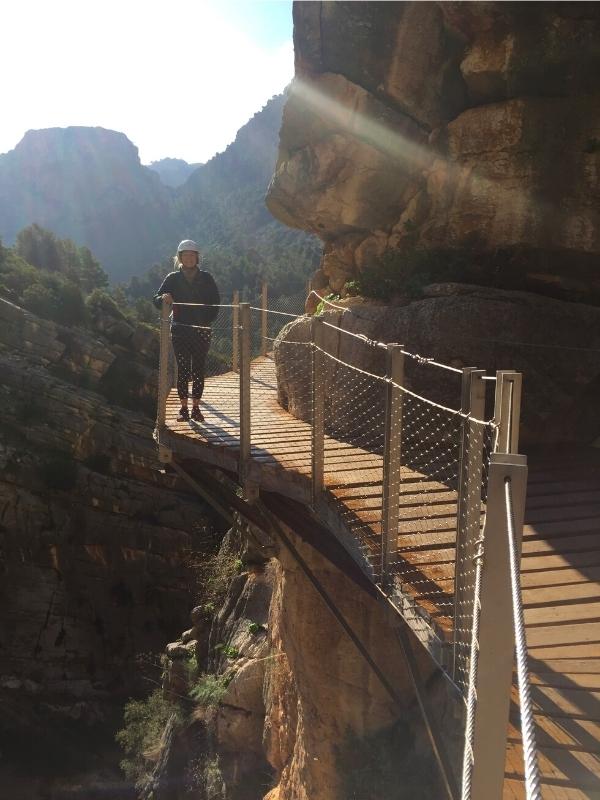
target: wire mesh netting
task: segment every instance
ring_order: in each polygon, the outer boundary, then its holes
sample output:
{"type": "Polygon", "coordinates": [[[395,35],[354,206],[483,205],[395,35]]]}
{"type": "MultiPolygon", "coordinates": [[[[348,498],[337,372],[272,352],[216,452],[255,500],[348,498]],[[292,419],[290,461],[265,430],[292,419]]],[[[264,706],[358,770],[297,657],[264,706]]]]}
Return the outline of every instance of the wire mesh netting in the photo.
{"type": "MultiPolygon", "coordinates": [[[[252,328],[260,330],[260,345],[265,356],[253,361],[253,375],[265,376],[264,381],[269,381],[270,393],[265,393],[260,385],[254,384],[253,395],[256,399],[251,421],[253,450],[264,463],[271,461],[290,469],[300,470],[308,480],[310,473],[311,424],[313,413],[313,392],[310,329],[309,318],[293,316],[291,311],[263,310],[256,307],[252,309],[252,328]]],[[[290,308],[303,306],[303,298],[297,297],[293,303],[288,299],[279,306],[290,308]]]]}
{"type": "Polygon", "coordinates": [[[265,296],[266,308],[261,305],[252,306],[252,353],[255,357],[262,352],[267,353],[272,352],[275,341],[284,327],[293,320],[304,314],[304,308],[306,296],[304,292],[291,295],[281,295],[273,297],[265,296]]]}

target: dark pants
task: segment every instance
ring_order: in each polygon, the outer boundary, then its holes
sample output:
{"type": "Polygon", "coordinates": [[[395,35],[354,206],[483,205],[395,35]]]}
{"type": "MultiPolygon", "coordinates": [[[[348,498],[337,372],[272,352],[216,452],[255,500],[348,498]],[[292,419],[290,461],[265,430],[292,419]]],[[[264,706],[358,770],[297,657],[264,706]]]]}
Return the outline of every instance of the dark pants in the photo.
{"type": "Polygon", "coordinates": [[[210,347],[211,335],[210,329],[198,328],[185,325],[176,325],[171,329],[172,344],[178,367],[177,391],[180,399],[188,398],[188,384],[192,380],[192,399],[201,399],[204,387],[204,378],[206,358],[210,347]]]}

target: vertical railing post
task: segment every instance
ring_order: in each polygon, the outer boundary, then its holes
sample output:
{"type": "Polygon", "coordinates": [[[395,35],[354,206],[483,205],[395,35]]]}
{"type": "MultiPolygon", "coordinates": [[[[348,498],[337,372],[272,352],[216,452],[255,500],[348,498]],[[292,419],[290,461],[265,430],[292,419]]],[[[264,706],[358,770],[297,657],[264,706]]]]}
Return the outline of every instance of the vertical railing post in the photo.
{"type": "Polygon", "coordinates": [[[240,408],[239,412],[240,422],[240,445],[239,468],[239,481],[242,488],[246,488],[250,463],[251,441],[251,394],[250,390],[251,362],[251,312],[249,303],[240,303],[240,331],[241,335],[240,358],[240,408]]]}
{"type": "Polygon", "coordinates": [[[399,523],[399,510],[401,479],[401,447],[403,395],[401,388],[404,382],[404,361],[403,346],[398,344],[387,344],[387,365],[386,370],[388,381],[386,385],[385,404],[385,429],[383,463],[381,580],[383,585],[390,581],[390,567],[397,550],[397,542],[399,523]]]}
{"type": "Polygon", "coordinates": [[[172,359],[172,349],[170,337],[170,318],[171,306],[162,301],[159,340],[158,402],[156,426],[156,434],[158,445],[158,455],[160,463],[167,463],[171,461],[172,453],[169,447],[165,444],[166,408],[170,388],[174,385],[173,372],[170,368],[172,359]]]}
{"type": "Polygon", "coordinates": [[[233,293],[232,306],[233,304],[232,325],[232,369],[235,373],[239,371],[239,291],[235,290],[233,293]]]}
{"type": "Polygon", "coordinates": [[[318,503],[322,493],[324,484],[324,449],[325,427],[325,383],[323,350],[324,346],[324,332],[323,319],[314,315],[311,319],[311,335],[312,345],[311,349],[312,367],[312,392],[313,400],[311,434],[311,503],[313,511],[317,510],[318,503]]]}
{"type": "Polygon", "coordinates": [[[496,373],[496,386],[494,418],[499,426],[497,452],[504,453],[516,453],[518,449],[521,404],[522,374],[514,371],[501,370],[496,373]]]}
{"type": "Polygon", "coordinates": [[[267,337],[268,333],[267,322],[268,294],[268,285],[264,280],[262,284],[261,301],[261,356],[266,356],[268,350],[267,337]]]}
{"type": "Polygon", "coordinates": [[[457,526],[455,557],[454,618],[453,643],[453,676],[456,681],[460,665],[460,654],[464,655],[462,667],[466,669],[472,616],[475,564],[474,560],[477,550],[481,524],[481,502],[484,432],[484,426],[471,420],[482,420],[485,413],[485,371],[472,368],[464,368],[462,378],[461,411],[470,417],[463,420],[461,436],[458,473],[457,526]]]}
{"type": "Polygon", "coordinates": [[[515,637],[513,622],[508,534],[506,524],[505,479],[510,477],[513,494],[513,506],[515,529],[520,553],[527,483],[527,459],[523,455],[494,453],[491,457],[488,482],[486,520],[483,547],[483,565],[481,582],[478,643],[473,655],[477,660],[474,687],[476,701],[472,723],[473,754],[465,753],[465,760],[472,760],[470,774],[472,800],[502,800],[503,790],[515,637]]]}
{"type": "Polygon", "coordinates": [[[157,427],[159,431],[164,427],[166,419],[166,404],[170,388],[169,383],[169,352],[171,347],[170,336],[170,324],[169,319],[171,310],[171,306],[163,301],[161,308],[160,333],[159,340],[160,347],[159,352],[158,400],[157,417],[157,427]]]}

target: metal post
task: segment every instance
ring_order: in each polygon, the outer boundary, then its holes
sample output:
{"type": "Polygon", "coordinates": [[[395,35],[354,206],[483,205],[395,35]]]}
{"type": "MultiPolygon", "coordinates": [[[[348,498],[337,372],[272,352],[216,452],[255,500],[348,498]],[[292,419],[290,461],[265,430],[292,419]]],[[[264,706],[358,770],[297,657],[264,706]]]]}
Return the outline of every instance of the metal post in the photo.
{"type": "Polygon", "coordinates": [[[171,347],[170,334],[170,326],[169,319],[172,307],[163,301],[161,308],[160,335],[158,390],[157,427],[159,434],[162,428],[164,428],[166,419],[166,405],[170,388],[169,381],[169,355],[171,347]]]}
{"type": "Polygon", "coordinates": [[[311,503],[313,511],[317,510],[318,502],[324,487],[324,448],[325,426],[325,390],[324,359],[322,351],[324,344],[324,331],[323,321],[319,316],[313,316],[311,320],[312,358],[312,381],[313,403],[311,435],[311,503]]]}
{"type": "Polygon", "coordinates": [[[521,402],[522,374],[514,371],[502,370],[496,372],[496,386],[494,418],[499,425],[498,445],[497,452],[504,453],[516,453],[518,449],[521,402]]]}
{"type": "Polygon", "coordinates": [[[233,293],[233,301],[232,299],[233,309],[232,336],[232,369],[235,373],[239,371],[239,291],[235,290],[233,293]]]}
{"type": "Polygon", "coordinates": [[[266,356],[268,348],[267,343],[267,333],[268,335],[267,325],[268,289],[268,284],[264,282],[262,283],[261,304],[261,356],[266,356]]]}
{"type": "Polygon", "coordinates": [[[403,395],[400,388],[404,381],[404,363],[403,346],[398,344],[387,344],[387,376],[389,380],[386,386],[385,415],[385,431],[383,465],[382,510],[382,534],[381,579],[383,585],[390,579],[390,566],[397,549],[397,542],[399,523],[399,509],[401,478],[401,443],[403,395]]]}
{"type": "Polygon", "coordinates": [[[249,303],[240,303],[241,342],[240,353],[240,441],[239,472],[239,482],[243,489],[246,485],[250,461],[251,441],[251,402],[250,383],[251,351],[251,312],[249,303]]]}
{"type": "Polygon", "coordinates": [[[472,800],[501,800],[503,792],[509,708],[513,669],[514,639],[509,549],[506,527],[505,492],[505,477],[511,477],[515,530],[520,555],[527,482],[527,459],[523,455],[495,453],[491,457],[488,484],[487,514],[484,535],[484,559],[481,584],[478,650],[475,687],[476,701],[472,723],[473,731],[473,755],[470,775],[472,800]]]}
{"type": "MultiPolygon", "coordinates": [[[[461,651],[465,656],[463,664],[466,668],[471,626],[475,567],[474,560],[477,550],[481,524],[481,504],[483,441],[483,426],[468,419],[463,420],[458,475],[457,528],[455,559],[455,580],[453,650],[453,675],[456,682],[461,651]]],[[[461,410],[471,418],[482,420],[485,412],[485,371],[472,368],[463,368],[461,410]]]]}

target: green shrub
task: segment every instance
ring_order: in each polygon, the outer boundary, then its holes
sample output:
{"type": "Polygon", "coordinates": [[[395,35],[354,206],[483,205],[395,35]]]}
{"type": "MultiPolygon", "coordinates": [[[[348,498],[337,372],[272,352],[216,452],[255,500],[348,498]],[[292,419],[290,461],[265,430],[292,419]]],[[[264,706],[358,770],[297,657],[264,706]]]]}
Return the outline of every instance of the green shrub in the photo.
{"type": "Polygon", "coordinates": [[[126,754],[126,758],[121,761],[121,767],[129,780],[139,781],[146,774],[159,745],[162,734],[170,718],[175,715],[176,722],[181,722],[181,715],[178,707],[164,698],[161,689],[156,689],[146,700],[130,700],[126,705],[124,711],[124,727],[116,733],[116,740],[126,754]]]}
{"type": "Polygon", "coordinates": [[[330,293],[320,300],[315,310],[315,314],[319,315],[329,308],[329,307],[326,301],[333,303],[341,299],[339,293],[330,293]]]}
{"type": "Polygon", "coordinates": [[[228,658],[231,659],[235,659],[240,656],[240,652],[238,648],[222,643],[218,643],[214,648],[215,652],[220,652],[228,658]]]}
{"type": "Polygon", "coordinates": [[[248,629],[250,633],[254,635],[264,631],[266,630],[265,626],[259,623],[255,622],[251,622],[248,629]]]}
{"type": "Polygon", "coordinates": [[[224,675],[204,674],[198,678],[197,682],[190,688],[189,693],[190,697],[202,707],[207,708],[213,708],[219,705],[226,693],[228,687],[233,675],[224,675]]]}
{"type": "Polygon", "coordinates": [[[86,304],[92,314],[99,314],[106,315],[122,319],[124,315],[113,297],[106,291],[100,288],[95,288],[86,299],[86,304]]]}

